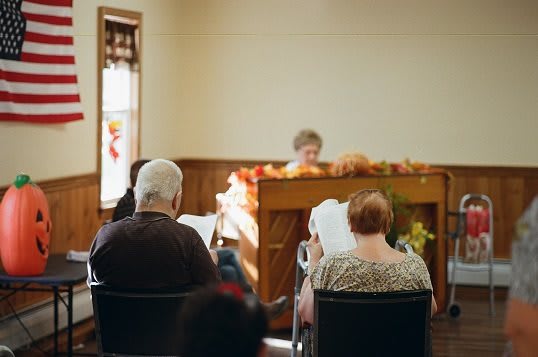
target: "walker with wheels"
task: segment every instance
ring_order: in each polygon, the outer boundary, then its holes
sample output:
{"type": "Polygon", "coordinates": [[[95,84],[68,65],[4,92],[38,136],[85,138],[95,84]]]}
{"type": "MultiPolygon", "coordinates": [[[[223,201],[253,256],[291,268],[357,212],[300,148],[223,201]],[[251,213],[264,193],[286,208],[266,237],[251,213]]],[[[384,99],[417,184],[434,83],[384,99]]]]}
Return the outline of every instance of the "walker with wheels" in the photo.
{"type": "Polygon", "coordinates": [[[454,240],[454,257],[451,274],[451,288],[448,306],[448,312],[451,317],[456,318],[461,314],[461,306],[455,301],[456,281],[456,271],[465,271],[474,272],[489,271],[489,292],[490,314],[491,316],[495,315],[494,302],[493,261],[493,205],[491,200],[487,195],[481,194],[466,194],[460,199],[458,212],[449,212],[450,215],[457,217],[456,230],[448,233],[448,237],[454,240]],[[460,240],[461,236],[465,238],[465,256],[462,260],[459,256],[460,240]],[[487,203],[487,208],[480,206],[476,206],[470,203],[487,203]]]}

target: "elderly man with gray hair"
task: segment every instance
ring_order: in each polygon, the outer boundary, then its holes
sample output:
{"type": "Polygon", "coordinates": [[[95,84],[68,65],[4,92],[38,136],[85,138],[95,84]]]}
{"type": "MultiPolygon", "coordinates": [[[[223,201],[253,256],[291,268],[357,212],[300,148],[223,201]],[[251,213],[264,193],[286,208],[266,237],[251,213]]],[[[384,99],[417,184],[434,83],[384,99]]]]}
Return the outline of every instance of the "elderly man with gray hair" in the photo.
{"type": "Polygon", "coordinates": [[[216,252],[208,250],[199,235],[194,229],[175,220],[180,207],[182,192],[182,172],[176,164],[168,160],[158,159],[144,164],[139,172],[135,190],[136,210],[133,216],[103,226],[98,232],[90,249],[89,264],[89,282],[96,282],[122,288],[145,288],[150,289],[187,288],[220,282],[221,278],[217,265],[217,257],[216,252]]]}
{"type": "MultiPolygon", "coordinates": [[[[121,288],[164,289],[192,288],[196,286],[204,286],[222,281],[218,265],[219,257],[214,250],[208,250],[196,230],[175,220],[181,203],[183,177],[180,168],[173,162],[162,159],[156,159],[145,164],[140,168],[134,189],[136,208],[132,216],[103,226],[97,234],[91,247],[88,263],[88,283],[95,282],[121,288]]],[[[263,304],[270,319],[276,318],[284,312],[287,305],[287,297],[283,296],[272,302],[263,304]]],[[[230,263],[230,253],[221,249],[223,263],[230,263]]],[[[252,292],[251,286],[245,283],[243,287],[247,292],[252,292]]],[[[243,274],[238,263],[236,268],[238,276],[243,274]]]]}

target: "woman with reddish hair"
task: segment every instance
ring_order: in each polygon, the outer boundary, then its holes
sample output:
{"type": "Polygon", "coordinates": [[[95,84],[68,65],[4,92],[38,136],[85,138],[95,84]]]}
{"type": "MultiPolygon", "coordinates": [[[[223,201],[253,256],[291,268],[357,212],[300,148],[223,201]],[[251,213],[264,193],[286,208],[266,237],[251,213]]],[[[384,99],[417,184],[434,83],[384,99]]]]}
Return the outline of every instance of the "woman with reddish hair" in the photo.
{"type": "MultiPolygon", "coordinates": [[[[313,299],[313,289],[321,289],[339,291],[374,292],[382,292],[425,289],[433,290],[427,267],[421,257],[413,253],[402,253],[392,248],[386,243],[385,236],[389,231],[394,218],[390,199],[380,190],[366,189],[350,195],[348,211],[348,223],[351,231],[354,235],[357,245],[353,250],[334,253],[323,257],[323,251],[317,234],[312,235],[308,243],[308,248],[310,252],[309,273],[303,284],[299,304],[299,312],[304,323],[312,324],[314,304],[313,299]]],[[[436,312],[437,308],[435,300],[432,295],[432,315],[436,312]]]]}

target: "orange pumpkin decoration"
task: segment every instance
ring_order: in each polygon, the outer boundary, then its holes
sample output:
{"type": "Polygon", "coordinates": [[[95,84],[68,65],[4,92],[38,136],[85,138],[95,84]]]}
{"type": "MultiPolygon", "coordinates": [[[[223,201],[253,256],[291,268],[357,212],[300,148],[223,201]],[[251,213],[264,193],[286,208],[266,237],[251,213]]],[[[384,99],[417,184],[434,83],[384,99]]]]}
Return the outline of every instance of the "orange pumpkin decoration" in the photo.
{"type": "Polygon", "coordinates": [[[32,183],[28,175],[21,174],[17,176],[15,181],[5,194],[0,205],[0,255],[4,269],[9,275],[20,276],[42,275],[45,269],[49,253],[50,232],[52,227],[47,200],[42,190],[36,185],[32,183]]]}

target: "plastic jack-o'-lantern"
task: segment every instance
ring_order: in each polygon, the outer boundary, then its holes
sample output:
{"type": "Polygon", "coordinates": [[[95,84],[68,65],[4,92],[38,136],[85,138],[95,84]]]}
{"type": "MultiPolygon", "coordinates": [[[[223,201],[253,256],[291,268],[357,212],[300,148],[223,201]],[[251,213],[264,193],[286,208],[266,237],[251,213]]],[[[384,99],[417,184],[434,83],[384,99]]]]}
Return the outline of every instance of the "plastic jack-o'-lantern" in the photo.
{"type": "Polygon", "coordinates": [[[4,269],[9,275],[22,276],[40,275],[44,272],[49,254],[50,231],[52,227],[47,200],[42,190],[36,185],[32,183],[28,175],[21,174],[17,176],[15,181],[5,194],[0,205],[0,255],[4,269]]]}

